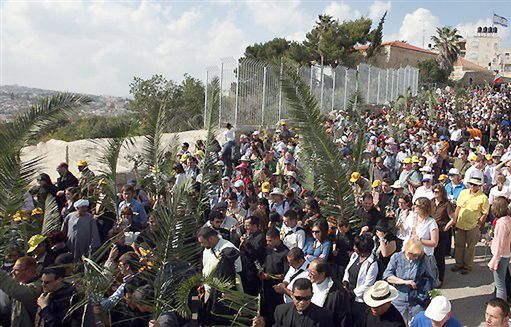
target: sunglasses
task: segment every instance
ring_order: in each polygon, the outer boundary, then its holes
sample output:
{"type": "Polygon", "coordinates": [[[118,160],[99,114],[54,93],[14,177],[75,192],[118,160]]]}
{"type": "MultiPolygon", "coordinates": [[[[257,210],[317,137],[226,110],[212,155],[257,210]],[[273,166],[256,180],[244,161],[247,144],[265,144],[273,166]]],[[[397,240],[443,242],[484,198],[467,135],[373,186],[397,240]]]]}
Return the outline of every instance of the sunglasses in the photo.
{"type": "Polygon", "coordinates": [[[321,231],[319,230],[312,230],[312,233],[316,234],[317,233],[321,233],[321,231]]]}
{"type": "Polygon", "coordinates": [[[438,190],[434,190],[433,193],[440,193],[440,191],[438,190]]]}
{"type": "Polygon", "coordinates": [[[312,297],[313,296],[294,296],[295,300],[298,302],[306,301],[310,301],[312,297]]]}

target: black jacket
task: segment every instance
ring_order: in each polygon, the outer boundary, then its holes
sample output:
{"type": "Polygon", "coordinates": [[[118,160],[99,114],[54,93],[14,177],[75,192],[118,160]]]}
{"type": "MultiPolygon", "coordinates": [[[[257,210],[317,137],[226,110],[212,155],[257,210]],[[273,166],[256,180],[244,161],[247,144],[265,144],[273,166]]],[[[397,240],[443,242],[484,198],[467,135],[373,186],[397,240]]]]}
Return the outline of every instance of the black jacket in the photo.
{"type": "Polygon", "coordinates": [[[324,304],[322,308],[328,309],[333,315],[334,325],[340,327],[347,327],[351,326],[349,319],[351,315],[351,306],[350,295],[339,283],[335,282],[330,289],[324,304]]]}
{"type": "Polygon", "coordinates": [[[319,307],[312,303],[309,306],[302,314],[298,314],[296,309],[294,303],[287,303],[277,306],[275,313],[275,320],[274,327],[333,327],[334,325],[332,315],[329,310],[319,307]]]}

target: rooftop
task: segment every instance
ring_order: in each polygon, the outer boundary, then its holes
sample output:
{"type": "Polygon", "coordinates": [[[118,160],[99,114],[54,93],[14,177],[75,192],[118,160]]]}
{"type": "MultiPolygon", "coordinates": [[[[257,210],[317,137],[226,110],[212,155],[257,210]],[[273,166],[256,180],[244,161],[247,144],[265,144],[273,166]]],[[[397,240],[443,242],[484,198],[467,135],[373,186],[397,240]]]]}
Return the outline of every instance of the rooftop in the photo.
{"type": "MultiPolygon", "coordinates": [[[[400,41],[392,41],[390,42],[384,42],[380,45],[383,47],[384,46],[388,46],[400,48],[430,54],[435,55],[437,54],[431,51],[400,41]]],[[[366,45],[362,46],[357,47],[358,50],[365,50],[369,47],[366,45]]]]}

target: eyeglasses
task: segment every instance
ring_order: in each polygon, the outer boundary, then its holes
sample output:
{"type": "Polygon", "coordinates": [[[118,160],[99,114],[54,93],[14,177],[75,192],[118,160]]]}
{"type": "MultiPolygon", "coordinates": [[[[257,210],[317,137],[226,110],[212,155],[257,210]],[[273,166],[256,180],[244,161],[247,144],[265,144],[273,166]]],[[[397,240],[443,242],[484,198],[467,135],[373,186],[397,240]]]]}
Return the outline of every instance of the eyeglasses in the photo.
{"type": "Polygon", "coordinates": [[[440,191],[438,190],[434,190],[433,193],[440,193],[440,191]]]}
{"type": "Polygon", "coordinates": [[[49,281],[45,281],[41,280],[41,284],[46,285],[48,285],[54,282],[56,280],[49,281]]]}
{"type": "Polygon", "coordinates": [[[297,302],[300,302],[305,301],[303,302],[309,301],[311,300],[312,296],[294,296],[294,297],[297,302]]]}
{"type": "Polygon", "coordinates": [[[321,233],[321,231],[319,230],[312,230],[312,233],[316,234],[317,233],[321,233]]]}

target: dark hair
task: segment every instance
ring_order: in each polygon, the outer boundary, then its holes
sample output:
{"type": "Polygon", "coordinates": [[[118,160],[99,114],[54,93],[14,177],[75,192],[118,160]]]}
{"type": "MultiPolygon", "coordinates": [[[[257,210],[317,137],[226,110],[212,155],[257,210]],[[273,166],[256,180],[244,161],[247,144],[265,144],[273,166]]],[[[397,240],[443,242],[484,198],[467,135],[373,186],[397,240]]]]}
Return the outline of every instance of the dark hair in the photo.
{"type": "Polygon", "coordinates": [[[133,215],[133,209],[131,207],[127,206],[125,206],[121,211],[121,215],[133,215]]]}
{"type": "Polygon", "coordinates": [[[296,211],[292,210],[294,209],[290,209],[288,210],[284,213],[284,217],[289,218],[287,219],[295,220],[297,219],[297,215],[296,211]]]}
{"type": "Polygon", "coordinates": [[[205,239],[207,239],[211,237],[216,236],[218,235],[217,231],[210,227],[202,227],[199,231],[197,235],[197,238],[202,237],[205,239]]]}
{"type": "Polygon", "coordinates": [[[338,218],[337,219],[337,226],[340,227],[345,227],[349,226],[349,219],[346,217],[342,216],[338,218]]]}
{"type": "Polygon", "coordinates": [[[291,259],[293,261],[297,261],[304,260],[304,255],[303,251],[299,248],[297,247],[293,247],[295,248],[290,249],[288,253],[287,252],[287,257],[291,259]]]}
{"type": "Polygon", "coordinates": [[[68,169],[69,167],[69,165],[65,162],[63,162],[59,164],[58,167],[60,167],[68,169]]]}
{"type": "Polygon", "coordinates": [[[307,201],[306,200],[306,205],[308,205],[310,206],[312,210],[319,212],[320,211],[320,207],[318,201],[316,199],[312,198],[307,201]]]}
{"type": "Polygon", "coordinates": [[[60,231],[53,231],[48,234],[47,239],[50,245],[54,245],[58,243],[61,243],[66,242],[67,238],[64,232],[59,230],[60,231]]]}
{"type": "Polygon", "coordinates": [[[119,257],[118,262],[121,263],[126,266],[127,264],[132,270],[136,270],[136,265],[137,265],[139,261],[139,257],[138,256],[135,252],[131,251],[125,253],[119,257]]]}
{"type": "Polygon", "coordinates": [[[183,146],[188,148],[189,147],[189,143],[185,142],[183,142],[182,145],[183,146]]]}
{"type": "Polygon", "coordinates": [[[325,241],[328,237],[328,224],[326,220],[324,219],[318,219],[318,220],[314,222],[311,228],[317,227],[319,228],[321,232],[321,236],[320,238],[321,242],[325,241]]]}
{"type": "Polygon", "coordinates": [[[220,211],[216,210],[212,210],[209,214],[208,217],[209,221],[212,221],[216,219],[223,219],[224,217],[222,213],[220,211]]]}
{"type": "Polygon", "coordinates": [[[133,294],[138,287],[139,281],[138,282],[136,278],[133,278],[125,284],[124,293],[127,294],[133,294]]]}
{"type": "Polygon", "coordinates": [[[359,236],[355,237],[354,244],[360,254],[365,255],[369,255],[374,247],[374,243],[373,239],[371,235],[366,233],[359,236]]]}
{"type": "Polygon", "coordinates": [[[41,173],[38,178],[39,181],[44,181],[49,184],[53,184],[52,183],[51,179],[49,175],[45,173],[41,173]]]}
{"type": "Polygon", "coordinates": [[[121,190],[121,192],[134,192],[134,188],[133,186],[129,184],[125,184],[125,186],[124,184],[121,190]]]}
{"type": "Polygon", "coordinates": [[[447,197],[447,193],[443,185],[441,184],[435,184],[432,188],[433,190],[437,190],[440,194],[442,202],[447,202],[448,198],[447,197]]]}
{"type": "Polygon", "coordinates": [[[230,200],[234,200],[238,201],[238,198],[236,193],[232,192],[231,191],[228,195],[227,199],[230,200]]]}
{"type": "Polygon", "coordinates": [[[372,202],[373,198],[373,195],[369,192],[365,192],[362,196],[362,201],[367,200],[365,199],[370,199],[372,202]]]}
{"type": "Polygon", "coordinates": [[[276,228],[272,228],[270,229],[266,232],[266,236],[270,237],[272,239],[280,238],[280,234],[278,230],[276,228]]]}
{"type": "Polygon", "coordinates": [[[259,226],[260,222],[259,218],[255,216],[249,216],[243,219],[245,220],[243,221],[250,220],[250,225],[255,225],[259,226]]]}
{"type": "Polygon", "coordinates": [[[325,276],[328,277],[330,276],[330,267],[328,263],[328,262],[321,258],[316,258],[318,259],[315,259],[311,262],[316,262],[316,269],[318,273],[325,273],[325,276]]]}
{"type": "Polygon", "coordinates": [[[182,165],[183,164],[177,163],[175,165],[174,163],[173,169],[178,173],[184,173],[184,169],[182,165]]]}
{"type": "Polygon", "coordinates": [[[281,221],[281,217],[279,213],[275,212],[271,212],[269,215],[269,221],[272,222],[279,222],[281,221]]]}
{"type": "Polygon", "coordinates": [[[69,265],[73,263],[74,263],[74,258],[73,254],[69,252],[65,252],[57,256],[54,261],[55,265],[69,265]]]}
{"type": "Polygon", "coordinates": [[[150,301],[154,300],[154,292],[150,285],[146,285],[139,287],[133,292],[133,296],[132,298],[135,303],[145,305],[149,305],[150,301]]]}
{"type": "Polygon", "coordinates": [[[44,267],[42,274],[54,274],[56,279],[65,277],[65,269],[61,267],[46,267],[45,269],[44,267]]]}
{"type": "Polygon", "coordinates": [[[409,207],[411,207],[413,203],[412,202],[412,198],[407,194],[402,194],[397,197],[398,201],[399,199],[403,199],[407,203],[409,207]]]}
{"type": "Polygon", "coordinates": [[[257,202],[259,204],[263,204],[267,207],[269,207],[269,203],[268,199],[267,199],[263,197],[261,198],[259,198],[257,202]]]}
{"type": "Polygon", "coordinates": [[[380,219],[376,225],[375,230],[387,233],[391,231],[391,227],[388,219],[380,219]]]}
{"type": "Polygon", "coordinates": [[[487,303],[488,306],[496,307],[501,309],[503,316],[501,317],[508,317],[510,313],[510,307],[508,303],[504,300],[500,298],[496,298],[489,300],[487,303]]]}
{"type": "Polygon", "coordinates": [[[312,290],[312,284],[310,280],[306,278],[299,278],[295,280],[292,289],[294,293],[295,289],[302,290],[312,290]]]}

